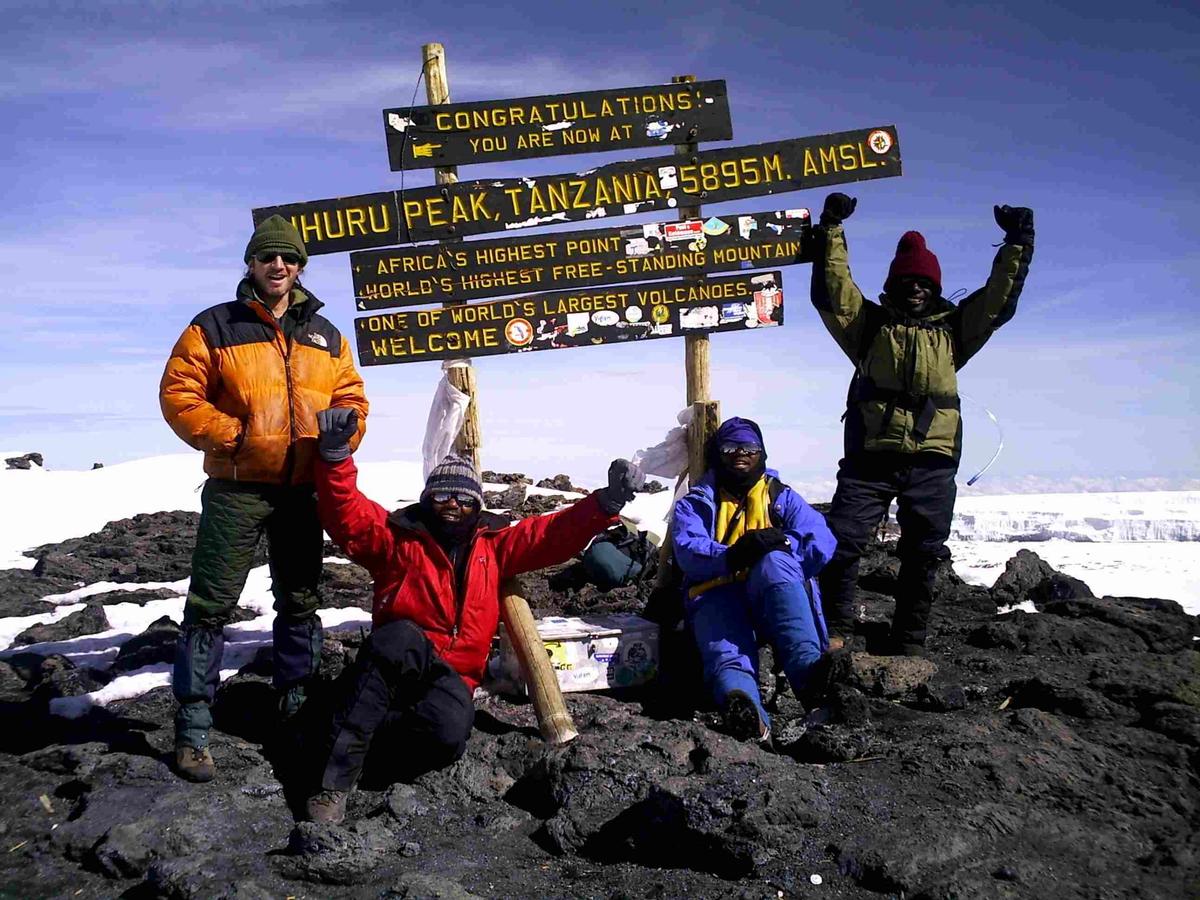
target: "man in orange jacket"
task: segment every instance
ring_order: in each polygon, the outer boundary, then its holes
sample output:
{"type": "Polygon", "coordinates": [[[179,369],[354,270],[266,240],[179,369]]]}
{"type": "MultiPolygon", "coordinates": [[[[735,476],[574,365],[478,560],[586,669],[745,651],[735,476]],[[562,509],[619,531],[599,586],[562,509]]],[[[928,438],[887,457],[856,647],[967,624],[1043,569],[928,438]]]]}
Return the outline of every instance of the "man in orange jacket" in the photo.
{"type": "Polygon", "coordinates": [[[321,436],[316,482],[321,519],[331,538],[357,563],[369,570],[374,582],[373,631],[339,681],[333,718],[321,754],[320,789],[308,800],[307,815],[314,821],[337,823],[344,819],[347,799],[371,752],[411,769],[447,765],[463,754],[474,720],[473,691],[482,678],[488,653],[499,623],[501,585],[512,576],[566,561],[611,523],[616,513],[634,496],[633,475],[626,459],[611,462],[607,486],[552,514],[528,517],[510,526],[507,518],[483,511],[480,479],[470,460],[450,455],[431,471],[418,503],[390,512],[359,492],[349,439],[354,434],[356,414],[351,408],[318,412],[321,436]]]}
{"type": "Polygon", "coordinates": [[[276,615],[273,626],[274,680],[283,717],[293,715],[304,699],[305,683],[318,667],[323,633],[317,611],[324,540],[315,505],[313,474],[317,432],[315,412],[333,404],[355,410],[357,426],[349,441],[356,447],[364,432],[368,406],[348,343],[334,325],[317,313],[323,304],[298,281],[308,257],[295,226],[276,215],[259,224],[245,249],[246,272],[233,299],[197,314],[175,344],[160,383],[160,403],[165,419],[184,442],[204,453],[205,483],[189,588],[175,661],[173,688],[180,705],[175,718],[176,770],[191,781],[211,781],[216,770],[207,744],[223,648],[223,629],[238,601],[262,535],[266,533],[276,615]]]}

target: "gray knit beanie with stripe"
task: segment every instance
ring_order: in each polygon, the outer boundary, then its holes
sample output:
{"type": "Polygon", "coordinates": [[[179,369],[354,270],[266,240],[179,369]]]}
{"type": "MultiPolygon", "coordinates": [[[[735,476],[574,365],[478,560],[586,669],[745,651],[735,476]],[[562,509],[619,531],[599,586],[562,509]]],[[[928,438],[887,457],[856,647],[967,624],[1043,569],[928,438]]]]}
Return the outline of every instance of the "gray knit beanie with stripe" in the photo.
{"type": "Polygon", "coordinates": [[[482,509],[483,504],[482,487],[478,473],[470,460],[450,453],[430,472],[421,495],[421,501],[426,501],[430,494],[441,491],[466,493],[472,496],[482,509]]]}

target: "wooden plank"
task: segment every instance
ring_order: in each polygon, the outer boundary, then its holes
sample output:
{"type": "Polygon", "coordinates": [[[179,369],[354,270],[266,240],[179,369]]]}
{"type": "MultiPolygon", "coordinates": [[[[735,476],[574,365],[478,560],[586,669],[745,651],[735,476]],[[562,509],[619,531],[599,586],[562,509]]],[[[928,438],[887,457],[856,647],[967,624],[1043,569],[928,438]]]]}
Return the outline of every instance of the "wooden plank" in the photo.
{"type": "Polygon", "coordinates": [[[633,342],[698,333],[754,331],[783,324],[783,283],[780,271],[710,279],[696,286],[677,280],[638,285],[561,291],[452,307],[377,313],[354,320],[360,364],[365,366],[426,361],[633,342]]]}
{"type": "Polygon", "coordinates": [[[575,93],[382,110],[390,167],[394,171],[668,145],[682,138],[711,141],[731,139],[732,131],[725,81],[717,80],[680,85],[664,84],[575,93]]]}
{"type": "Polygon", "coordinates": [[[381,198],[379,194],[254,209],[255,222],[275,213],[291,217],[303,233],[309,255],[533,227],[753,197],[901,175],[901,158],[894,125],[696,153],[686,161],[670,156],[618,162],[587,171],[542,177],[479,180],[407,189],[392,208],[400,213],[394,236],[364,231],[361,221],[347,233],[346,216],[333,218],[333,226],[341,226],[336,237],[320,233],[328,224],[319,214],[346,201],[381,198]]]}
{"type": "Polygon", "coordinates": [[[370,310],[498,297],[514,293],[653,280],[674,276],[781,266],[812,261],[811,222],[807,208],[697,219],[685,223],[669,222],[471,241],[454,245],[424,244],[351,253],[350,263],[357,309],[370,310]]]}

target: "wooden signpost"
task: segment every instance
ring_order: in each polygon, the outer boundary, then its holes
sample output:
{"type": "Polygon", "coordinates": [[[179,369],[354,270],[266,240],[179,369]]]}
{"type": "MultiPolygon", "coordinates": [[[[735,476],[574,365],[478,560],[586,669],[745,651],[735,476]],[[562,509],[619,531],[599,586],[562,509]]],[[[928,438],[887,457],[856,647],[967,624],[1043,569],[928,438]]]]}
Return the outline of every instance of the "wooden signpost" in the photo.
{"type": "Polygon", "coordinates": [[[451,104],[442,44],[423,46],[428,106],[382,110],[391,169],[435,168],[435,185],[253,209],[255,224],[276,213],[292,220],[311,255],[350,251],[356,308],[370,314],[355,320],[361,365],[453,359],[450,381],[473,398],[455,448],[478,461],[479,433],[471,357],[684,336],[687,396],[694,414],[690,436],[692,478],[702,470],[701,444],[720,416],[709,394],[709,332],[742,331],[783,324],[782,277],[776,270],[752,275],[744,270],[812,261],[811,221],[806,208],[705,217],[701,205],[902,175],[897,129],[889,125],[749,145],[700,150],[697,142],[732,138],[726,82],[677,75],[670,84],[451,104]],[[675,154],[612,162],[592,169],[537,177],[458,180],[455,165],[668,145],[675,154]],[[676,210],[678,220],[467,242],[464,237],[668,209],[676,210]],[[732,277],[705,279],[717,272],[738,272],[732,277]]]}
{"type": "Polygon", "coordinates": [[[809,262],[812,250],[810,217],[808,209],[787,210],[654,223],[447,244],[424,244],[357,252],[350,255],[357,309],[372,310],[493,297],[510,293],[656,280],[673,276],[734,271],[809,262]]]}
{"type": "Polygon", "coordinates": [[[256,224],[274,213],[291,219],[300,232],[310,255],[519,229],[710,203],[901,175],[901,163],[898,140],[893,125],[694,153],[684,157],[657,157],[612,163],[584,172],[572,172],[535,178],[483,179],[389,192],[260,208],[253,211],[256,224]]]}
{"type": "Polygon", "coordinates": [[[782,273],[777,271],[724,277],[697,282],[675,280],[635,285],[559,291],[448,307],[377,313],[356,319],[355,328],[360,362],[363,366],[426,361],[589,346],[732,331],[742,332],[782,324],[784,308],[782,273]]]}
{"type": "Polygon", "coordinates": [[[625,149],[675,144],[681,138],[710,141],[730,139],[733,134],[724,80],[681,84],[655,85],[570,94],[383,110],[383,118],[390,166],[393,171],[625,149]]]}

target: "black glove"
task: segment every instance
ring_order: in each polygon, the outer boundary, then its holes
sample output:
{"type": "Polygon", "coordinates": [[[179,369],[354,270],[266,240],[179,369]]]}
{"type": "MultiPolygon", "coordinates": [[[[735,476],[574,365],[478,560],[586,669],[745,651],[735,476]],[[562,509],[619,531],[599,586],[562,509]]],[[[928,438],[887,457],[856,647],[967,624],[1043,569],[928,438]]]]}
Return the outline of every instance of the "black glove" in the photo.
{"type": "Polygon", "coordinates": [[[857,206],[857,199],[840,192],[835,192],[830,194],[825,198],[824,205],[819,221],[820,225],[838,225],[851,216],[857,206]]]}
{"type": "Polygon", "coordinates": [[[611,462],[608,473],[608,485],[596,491],[602,510],[610,515],[614,515],[635,496],[634,475],[631,465],[628,460],[618,458],[611,462]]]}
{"type": "Polygon", "coordinates": [[[319,432],[318,451],[321,458],[327,462],[337,462],[347,458],[352,454],[348,443],[357,430],[358,419],[356,410],[349,408],[333,408],[317,411],[316,416],[319,432]]]}
{"type": "Polygon", "coordinates": [[[1001,206],[997,205],[994,209],[994,215],[996,223],[1005,233],[1005,243],[1032,247],[1034,239],[1033,210],[1023,207],[1012,207],[1005,205],[1001,206]]]}
{"type": "Polygon", "coordinates": [[[790,545],[785,533],[779,528],[772,527],[749,531],[730,546],[725,555],[727,566],[730,573],[735,573],[752,568],[756,564],[769,552],[788,549],[790,545]]]}

